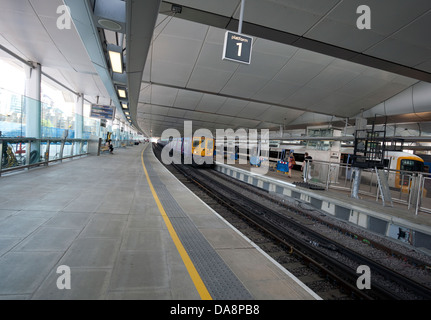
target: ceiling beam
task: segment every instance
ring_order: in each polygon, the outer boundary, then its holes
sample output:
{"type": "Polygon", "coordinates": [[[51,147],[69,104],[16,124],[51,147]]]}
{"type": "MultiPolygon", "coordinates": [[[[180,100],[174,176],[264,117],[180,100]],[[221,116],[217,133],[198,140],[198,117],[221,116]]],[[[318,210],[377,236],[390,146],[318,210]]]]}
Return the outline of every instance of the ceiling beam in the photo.
{"type": "Polygon", "coordinates": [[[141,89],[141,83],[145,64],[152,39],[155,25],[158,16],[161,0],[141,0],[137,1],[126,1],[126,25],[127,23],[126,42],[127,46],[126,67],[128,86],[129,104],[129,108],[132,121],[139,130],[142,130],[137,123],[137,106],[139,98],[139,94],[141,89]]]}
{"type": "MultiPolygon", "coordinates": [[[[244,34],[289,45],[308,50],[360,64],[382,70],[419,80],[431,83],[431,73],[404,65],[389,61],[348,49],[340,47],[291,33],[244,21],[243,22],[242,30],[244,34]]],[[[160,8],[160,13],[164,13],[169,12],[174,4],[182,8],[181,13],[176,13],[174,17],[196,22],[231,31],[237,32],[239,23],[238,19],[209,12],[185,6],[172,2],[166,1],[162,1],[160,8]]]]}
{"type": "MultiPolygon", "coordinates": [[[[255,99],[245,98],[240,97],[232,95],[203,90],[195,89],[184,87],[173,85],[163,83],[153,82],[142,81],[142,83],[147,84],[170,88],[175,89],[182,90],[199,93],[213,95],[221,97],[234,99],[242,101],[249,102],[264,104],[270,106],[275,106],[287,109],[290,109],[303,112],[303,113],[307,112],[311,112],[315,113],[315,111],[296,107],[287,106],[282,104],[276,103],[268,103],[270,102],[255,99]]],[[[332,116],[336,117],[345,118],[344,116],[339,116],[332,114],[321,112],[318,113],[328,116],[332,116]]]]}

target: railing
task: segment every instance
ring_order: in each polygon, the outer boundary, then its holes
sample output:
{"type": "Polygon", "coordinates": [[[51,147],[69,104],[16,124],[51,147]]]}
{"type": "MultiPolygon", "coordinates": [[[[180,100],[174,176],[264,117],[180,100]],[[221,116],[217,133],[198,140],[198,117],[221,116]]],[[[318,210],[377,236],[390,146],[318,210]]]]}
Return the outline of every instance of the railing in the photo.
{"type": "MultiPolygon", "coordinates": [[[[419,211],[431,213],[431,174],[423,172],[417,172],[387,169],[384,169],[387,175],[392,201],[407,207],[407,210],[412,211],[417,215],[419,211]]],[[[313,160],[312,162],[306,165],[304,171],[310,173],[304,175],[307,182],[320,185],[326,189],[334,189],[341,190],[352,193],[354,172],[351,165],[320,161],[313,160]]],[[[362,169],[359,190],[359,194],[373,198],[377,201],[382,201],[375,169],[362,169]]]]}
{"type": "Polygon", "coordinates": [[[89,139],[72,139],[50,138],[45,138],[39,139],[18,137],[20,138],[0,138],[0,174],[11,171],[43,165],[47,166],[49,163],[71,158],[83,156],[88,154],[88,147],[89,139]]]}
{"type": "Polygon", "coordinates": [[[113,139],[112,144],[114,147],[115,148],[119,148],[124,147],[131,146],[135,145],[136,140],[114,140],[113,139]]]}

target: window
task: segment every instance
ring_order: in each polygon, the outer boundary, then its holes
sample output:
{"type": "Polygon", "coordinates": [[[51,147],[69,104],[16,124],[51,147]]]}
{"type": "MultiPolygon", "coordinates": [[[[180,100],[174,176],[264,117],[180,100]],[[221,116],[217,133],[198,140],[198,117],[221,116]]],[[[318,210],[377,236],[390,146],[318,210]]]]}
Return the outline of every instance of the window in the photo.
{"type": "Polygon", "coordinates": [[[200,143],[200,140],[193,140],[193,147],[198,147],[200,143]]]}
{"type": "Polygon", "coordinates": [[[207,141],[207,149],[213,149],[213,140],[209,139],[207,141]]]}
{"type": "Polygon", "coordinates": [[[415,160],[409,159],[402,159],[400,162],[400,170],[411,171],[416,171],[423,172],[424,168],[424,166],[423,162],[415,160]]]}

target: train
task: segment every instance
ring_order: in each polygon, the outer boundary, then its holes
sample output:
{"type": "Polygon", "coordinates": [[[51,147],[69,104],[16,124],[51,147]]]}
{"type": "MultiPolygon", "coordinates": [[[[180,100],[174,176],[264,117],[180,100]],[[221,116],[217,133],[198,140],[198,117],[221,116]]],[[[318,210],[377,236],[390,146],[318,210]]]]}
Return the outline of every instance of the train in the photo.
{"type": "MultiPolygon", "coordinates": [[[[303,163],[306,151],[315,160],[347,165],[352,163],[353,147],[341,147],[335,151],[333,149],[319,150],[313,148],[309,148],[306,144],[282,144],[279,142],[270,141],[269,146],[269,154],[262,158],[267,158],[270,164],[275,165],[281,159],[283,154],[287,155],[293,153],[296,163],[293,170],[300,170],[303,163]]],[[[181,159],[176,160],[186,164],[185,160],[188,156],[189,164],[202,167],[213,167],[215,160],[217,141],[213,138],[194,136],[191,138],[172,138],[168,141],[166,140],[157,142],[160,146],[164,147],[170,142],[172,147],[170,153],[171,157],[175,152],[177,155],[181,154],[181,159]]],[[[401,151],[387,151],[385,154],[385,168],[398,171],[394,174],[389,175],[388,181],[391,188],[408,188],[409,184],[409,179],[404,172],[425,172],[424,160],[419,156],[409,153],[401,151]],[[405,174],[400,174],[401,170],[405,174]]],[[[249,161],[257,155],[251,156],[257,152],[255,148],[251,153],[248,148],[243,150],[239,147],[237,140],[233,149],[234,153],[228,155],[228,147],[224,145],[224,154],[231,159],[238,159],[241,157],[249,161]]],[[[363,176],[366,180],[368,174],[364,172],[363,176]]]]}
{"type": "MultiPolygon", "coordinates": [[[[352,164],[354,151],[353,146],[341,147],[335,151],[333,150],[318,150],[311,148],[309,148],[305,145],[286,145],[270,146],[269,157],[269,162],[276,162],[279,160],[283,150],[290,150],[284,154],[288,155],[291,151],[295,158],[296,165],[294,169],[299,170],[303,163],[305,151],[315,160],[333,163],[338,163],[346,166],[352,164]]],[[[388,177],[389,186],[393,189],[402,189],[407,192],[409,185],[409,172],[425,172],[425,163],[423,159],[416,155],[407,152],[401,151],[386,151],[384,158],[384,167],[392,171],[392,172],[388,177]]],[[[369,171],[364,171],[362,175],[363,182],[371,180],[371,175],[369,171]]]]}
{"type": "Polygon", "coordinates": [[[156,144],[163,148],[170,143],[169,154],[169,160],[175,163],[191,164],[191,165],[205,168],[214,166],[215,142],[213,138],[202,136],[195,136],[191,137],[171,138],[168,140],[158,140],[156,144]]]}

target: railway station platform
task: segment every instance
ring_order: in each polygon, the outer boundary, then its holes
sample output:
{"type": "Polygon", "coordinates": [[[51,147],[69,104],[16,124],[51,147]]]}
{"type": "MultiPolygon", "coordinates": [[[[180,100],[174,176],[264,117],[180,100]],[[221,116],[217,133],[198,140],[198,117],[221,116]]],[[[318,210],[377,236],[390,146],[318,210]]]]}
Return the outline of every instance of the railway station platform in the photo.
{"type": "Polygon", "coordinates": [[[114,154],[104,154],[98,157],[90,156],[47,167],[35,168],[23,173],[10,174],[0,177],[0,299],[55,299],[59,300],[78,299],[116,299],[189,300],[203,299],[226,300],[270,299],[321,300],[318,296],[241,234],[179,182],[155,157],[149,144],[114,150],[114,154]]]}
{"type": "Polygon", "coordinates": [[[431,214],[420,212],[416,216],[414,211],[408,210],[406,205],[393,202],[393,206],[384,206],[374,198],[361,195],[359,200],[352,198],[350,192],[338,189],[312,189],[301,186],[303,180],[301,171],[293,170],[291,178],[285,173],[270,169],[264,175],[252,173],[250,164],[241,164],[237,161],[231,165],[226,159],[224,163],[216,162],[215,169],[227,175],[270,192],[295,199],[340,220],[365,229],[373,233],[384,236],[402,245],[410,246],[431,256],[431,214]],[[400,237],[401,232],[405,237],[400,237]]]}

